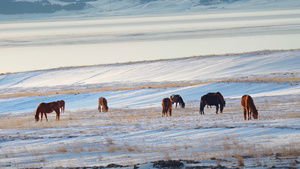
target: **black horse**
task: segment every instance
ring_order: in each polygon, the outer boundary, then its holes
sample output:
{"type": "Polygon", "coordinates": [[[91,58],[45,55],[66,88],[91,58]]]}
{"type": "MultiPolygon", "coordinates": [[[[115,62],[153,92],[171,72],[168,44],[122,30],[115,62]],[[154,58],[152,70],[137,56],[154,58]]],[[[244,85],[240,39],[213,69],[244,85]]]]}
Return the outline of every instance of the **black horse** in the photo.
{"type": "Polygon", "coordinates": [[[218,114],[219,104],[220,106],[220,111],[222,114],[223,110],[224,104],[222,100],[218,94],[214,93],[209,93],[207,94],[202,96],[200,102],[200,114],[204,114],[204,107],[207,105],[211,106],[212,105],[216,106],[216,114],[218,114]]]}
{"type": "Polygon", "coordinates": [[[183,108],[185,108],[185,104],[182,98],[179,94],[174,94],[170,96],[170,98],[172,102],[172,104],[176,103],[176,109],[177,107],[177,103],[179,103],[179,105],[183,108]]]}

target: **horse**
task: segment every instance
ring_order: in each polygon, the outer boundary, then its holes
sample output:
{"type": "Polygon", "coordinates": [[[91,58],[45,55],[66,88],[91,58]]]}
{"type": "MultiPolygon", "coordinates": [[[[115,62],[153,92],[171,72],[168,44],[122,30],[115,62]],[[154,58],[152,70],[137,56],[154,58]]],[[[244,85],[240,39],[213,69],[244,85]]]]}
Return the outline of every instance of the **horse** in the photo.
{"type": "Polygon", "coordinates": [[[223,107],[224,107],[222,99],[220,98],[218,94],[214,93],[207,93],[207,94],[202,96],[200,102],[200,109],[199,113],[201,114],[205,114],[204,111],[204,107],[207,105],[211,106],[212,105],[216,106],[216,114],[218,114],[219,106],[220,104],[220,110],[221,114],[223,111],[223,107]]]}
{"type": "Polygon", "coordinates": [[[246,119],[248,115],[248,120],[251,120],[251,114],[252,114],[254,119],[258,119],[258,112],[255,105],[253,100],[251,96],[249,95],[246,95],[242,96],[241,100],[241,104],[243,108],[243,120],[247,120],[246,119]]]}
{"type": "Polygon", "coordinates": [[[37,107],[37,108],[35,112],[35,121],[38,122],[39,120],[39,114],[41,114],[41,123],[43,118],[43,114],[45,115],[46,121],[48,121],[47,116],[46,112],[47,113],[50,113],[54,111],[56,112],[56,120],[57,122],[60,118],[60,104],[59,102],[55,102],[45,103],[44,102],[40,103],[37,107]]]}
{"type": "Polygon", "coordinates": [[[172,102],[172,104],[176,103],[176,109],[177,107],[177,103],[179,103],[179,105],[183,108],[185,108],[185,104],[182,98],[179,94],[174,94],[170,96],[170,98],[172,102]]]}
{"type": "Polygon", "coordinates": [[[217,94],[220,98],[222,100],[223,106],[224,108],[226,103],[223,96],[220,92],[217,92],[213,93],[215,92],[211,92],[207,94],[217,94]]]}
{"type": "Polygon", "coordinates": [[[104,112],[108,112],[107,100],[103,97],[100,97],[98,100],[98,111],[101,112],[101,106],[102,108],[103,113],[104,112]]]}
{"type": "Polygon", "coordinates": [[[167,116],[172,116],[172,102],[170,98],[164,98],[162,101],[162,117],[167,116]]]}
{"type": "Polygon", "coordinates": [[[57,100],[59,101],[56,101],[60,103],[60,107],[61,113],[64,113],[65,109],[65,101],[63,100],[57,100]]]}

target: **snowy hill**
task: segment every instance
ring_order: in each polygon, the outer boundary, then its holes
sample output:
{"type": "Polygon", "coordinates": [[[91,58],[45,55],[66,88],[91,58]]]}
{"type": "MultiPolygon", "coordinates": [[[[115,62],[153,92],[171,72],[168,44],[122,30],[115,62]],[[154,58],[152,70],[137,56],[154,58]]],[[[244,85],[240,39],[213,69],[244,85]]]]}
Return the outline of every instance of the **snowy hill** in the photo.
{"type": "Polygon", "coordinates": [[[299,103],[300,89],[299,84],[300,72],[299,65],[300,51],[296,50],[289,51],[267,51],[233,55],[198,57],[147,62],[56,69],[6,74],[0,76],[1,96],[8,93],[13,95],[0,99],[0,137],[1,149],[0,168],[69,167],[88,167],[101,166],[109,168],[116,166],[129,169],[134,166],[144,169],[151,169],[161,163],[165,163],[171,160],[177,161],[182,167],[209,166],[264,168],[276,167],[280,168],[291,167],[300,168],[299,163],[293,162],[299,160],[299,142],[300,138],[299,103]],[[49,122],[35,123],[33,116],[36,106],[41,102],[49,102],[64,98],[66,102],[66,112],[61,114],[61,121],[55,122],[55,113],[48,115],[49,122]],[[215,114],[215,108],[205,108],[205,115],[199,115],[199,100],[202,95],[215,91],[219,91],[225,96],[226,106],[222,114],[215,114]],[[161,117],[161,100],[175,93],[181,94],[186,104],[186,108],[173,108],[173,117],[161,117]],[[240,97],[245,94],[251,94],[259,111],[259,120],[242,121],[242,109],[240,103],[240,97]],[[105,113],[97,111],[97,100],[101,95],[108,99],[109,112],[105,113]],[[68,89],[74,89],[75,93],[64,94],[58,93],[68,89]],[[108,90],[86,92],[92,88],[107,88],[108,90]],[[31,93],[31,96],[17,97],[19,93],[31,93]],[[50,91],[57,92],[58,94],[39,95],[50,91]],[[133,89],[120,89],[125,86],[133,89]],[[175,88],[176,84],[185,84],[175,88]]]}
{"type": "Polygon", "coordinates": [[[87,67],[80,67],[56,69],[37,71],[19,73],[5,74],[0,76],[0,87],[2,96],[9,95],[13,96],[20,94],[33,93],[30,95],[41,95],[55,93],[59,93],[65,91],[71,94],[59,95],[46,96],[32,96],[28,98],[29,100],[23,98],[1,99],[2,104],[7,106],[2,106],[0,112],[5,113],[11,112],[28,111],[34,109],[38,102],[56,100],[61,98],[67,101],[70,109],[83,108],[91,108],[95,105],[93,100],[102,95],[106,96],[110,101],[110,105],[114,107],[122,107],[159,105],[161,98],[169,96],[173,93],[180,93],[188,100],[195,100],[199,99],[201,95],[211,91],[219,91],[225,94],[225,98],[238,98],[244,94],[256,94],[256,96],[270,96],[294,94],[300,94],[300,89],[298,85],[289,85],[294,83],[298,84],[300,73],[300,50],[293,51],[266,51],[232,55],[218,56],[196,57],[180,59],[145,62],[121,64],[103,65],[87,67]],[[139,89],[145,86],[150,88],[161,87],[157,89],[114,91],[114,90],[127,89],[139,89]],[[276,79],[286,78],[290,80],[277,84],[276,79]],[[77,101],[81,101],[84,97],[86,104],[78,106],[77,101]],[[183,87],[166,88],[164,87],[180,85],[186,83],[183,87]],[[122,104],[120,102],[116,95],[123,95],[122,104]],[[19,107],[14,105],[16,100],[20,100],[19,107]],[[266,83],[256,82],[264,79],[268,79],[266,83]],[[189,83],[195,83],[191,87],[189,83]],[[79,92],[81,95],[73,95],[79,92]],[[113,91],[100,91],[102,90],[111,90],[113,91]],[[26,103],[32,101],[31,105],[26,103]],[[137,100],[146,100],[141,102],[137,100]],[[21,102],[25,101],[26,105],[21,102]]]}

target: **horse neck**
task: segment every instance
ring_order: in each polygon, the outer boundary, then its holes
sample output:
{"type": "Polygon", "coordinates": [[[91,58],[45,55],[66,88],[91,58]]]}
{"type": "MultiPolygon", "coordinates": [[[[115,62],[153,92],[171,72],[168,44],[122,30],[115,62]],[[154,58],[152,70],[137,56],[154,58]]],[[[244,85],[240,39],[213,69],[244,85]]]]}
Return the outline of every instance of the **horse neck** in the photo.
{"type": "Polygon", "coordinates": [[[35,117],[39,117],[40,111],[37,109],[35,112],[35,117]]]}
{"type": "Polygon", "coordinates": [[[250,104],[249,106],[252,112],[257,113],[257,110],[254,104],[255,103],[250,104]]]}
{"type": "Polygon", "coordinates": [[[200,111],[203,111],[206,104],[201,100],[200,105],[200,111]]]}

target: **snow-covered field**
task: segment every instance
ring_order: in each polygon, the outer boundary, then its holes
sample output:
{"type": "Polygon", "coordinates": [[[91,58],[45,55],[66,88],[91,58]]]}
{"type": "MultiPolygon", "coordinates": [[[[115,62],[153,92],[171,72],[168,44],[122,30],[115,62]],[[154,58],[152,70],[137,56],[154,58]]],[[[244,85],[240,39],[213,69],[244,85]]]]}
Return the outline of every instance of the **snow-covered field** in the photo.
{"type": "Polygon", "coordinates": [[[214,166],[221,165],[229,167],[243,165],[250,168],[279,167],[299,167],[300,137],[300,110],[300,93],[299,80],[300,50],[287,51],[255,52],[246,54],[200,57],[124,64],[104,65],[89,67],[67,68],[0,75],[1,94],[11,94],[35,92],[61,91],[71,89],[105,88],[109,87],[117,89],[123,86],[140,86],[152,84],[162,84],[166,87],[123,90],[115,90],[62,94],[20,97],[1,98],[1,133],[0,137],[1,149],[0,167],[16,168],[39,167],[51,168],[56,167],[105,166],[113,163],[131,168],[135,165],[145,168],[151,168],[156,160],[177,160],[182,159],[185,167],[198,166],[214,166]],[[66,112],[61,115],[61,121],[55,121],[54,113],[48,117],[48,122],[35,123],[33,116],[37,103],[54,101],[63,98],[66,102],[66,112]],[[199,100],[202,95],[213,91],[219,91],[225,96],[226,104],[223,114],[215,114],[215,108],[205,109],[206,115],[199,115],[199,100]],[[175,93],[181,94],[186,103],[186,109],[174,108],[172,117],[161,117],[161,100],[175,93]],[[253,97],[259,112],[259,120],[243,121],[240,99],[243,94],[249,94],[253,97]],[[102,96],[106,97],[110,108],[108,113],[99,113],[97,109],[97,99],[102,96]],[[198,85],[186,85],[175,87],[169,87],[182,82],[198,82],[198,85]]]}
{"type": "MultiPolygon", "coordinates": [[[[0,168],[41,168],[106,166],[111,168],[121,165],[122,168],[153,168],[164,163],[156,161],[163,160],[173,169],[177,163],[182,164],[181,168],[192,168],[198,166],[217,166],[255,168],[300,168],[300,49],[300,13],[299,9],[300,1],[296,0],[279,1],[275,0],[245,0],[233,1],[209,0],[205,1],[187,0],[142,1],[132,0],[101,0],[87,1],[89,5],[82,11],[62,11],[48,14],[0,15],[0,73],[49,68],[55,69],[0,74],[0,168]],[[55,113],[48,116],[49,121],[35,123],[33,115],[37,105],[41,102],[57,101],[61,99],[66,100],[66,112],[61,115],[61,121],[55,121],[55,113]],[[199,101],[203,94],[220,91],[226,100],[226,106],[222,114],[215,114],[215,108],[205,108],[205,115],[199,115],[199,101]],[[173,108],[173,117],[161,117],[161,103],[162,99],[176,93],[182,96],[186,104],[186,108],[173,108]],[[259,112],[259,120],[243,121],[240,99],[245,93],[252,96],[259,112]],[[100,96],[108,99],[109,113],[99,113],[97,109],[97,100],[100,96]],[[92,65],[100,63],[104,65],[56,68],[63,66],[92,65]],[[19,61],[23,56],[28,59],[19,61]],[[141,61],[137,62],[123,63],[129,61],[141,61]]],[[[48,0],[52,3],[67,4],[58,0],[48,0]]],[[[35,0],[25,0],[31,3],[35,0]]]]}

